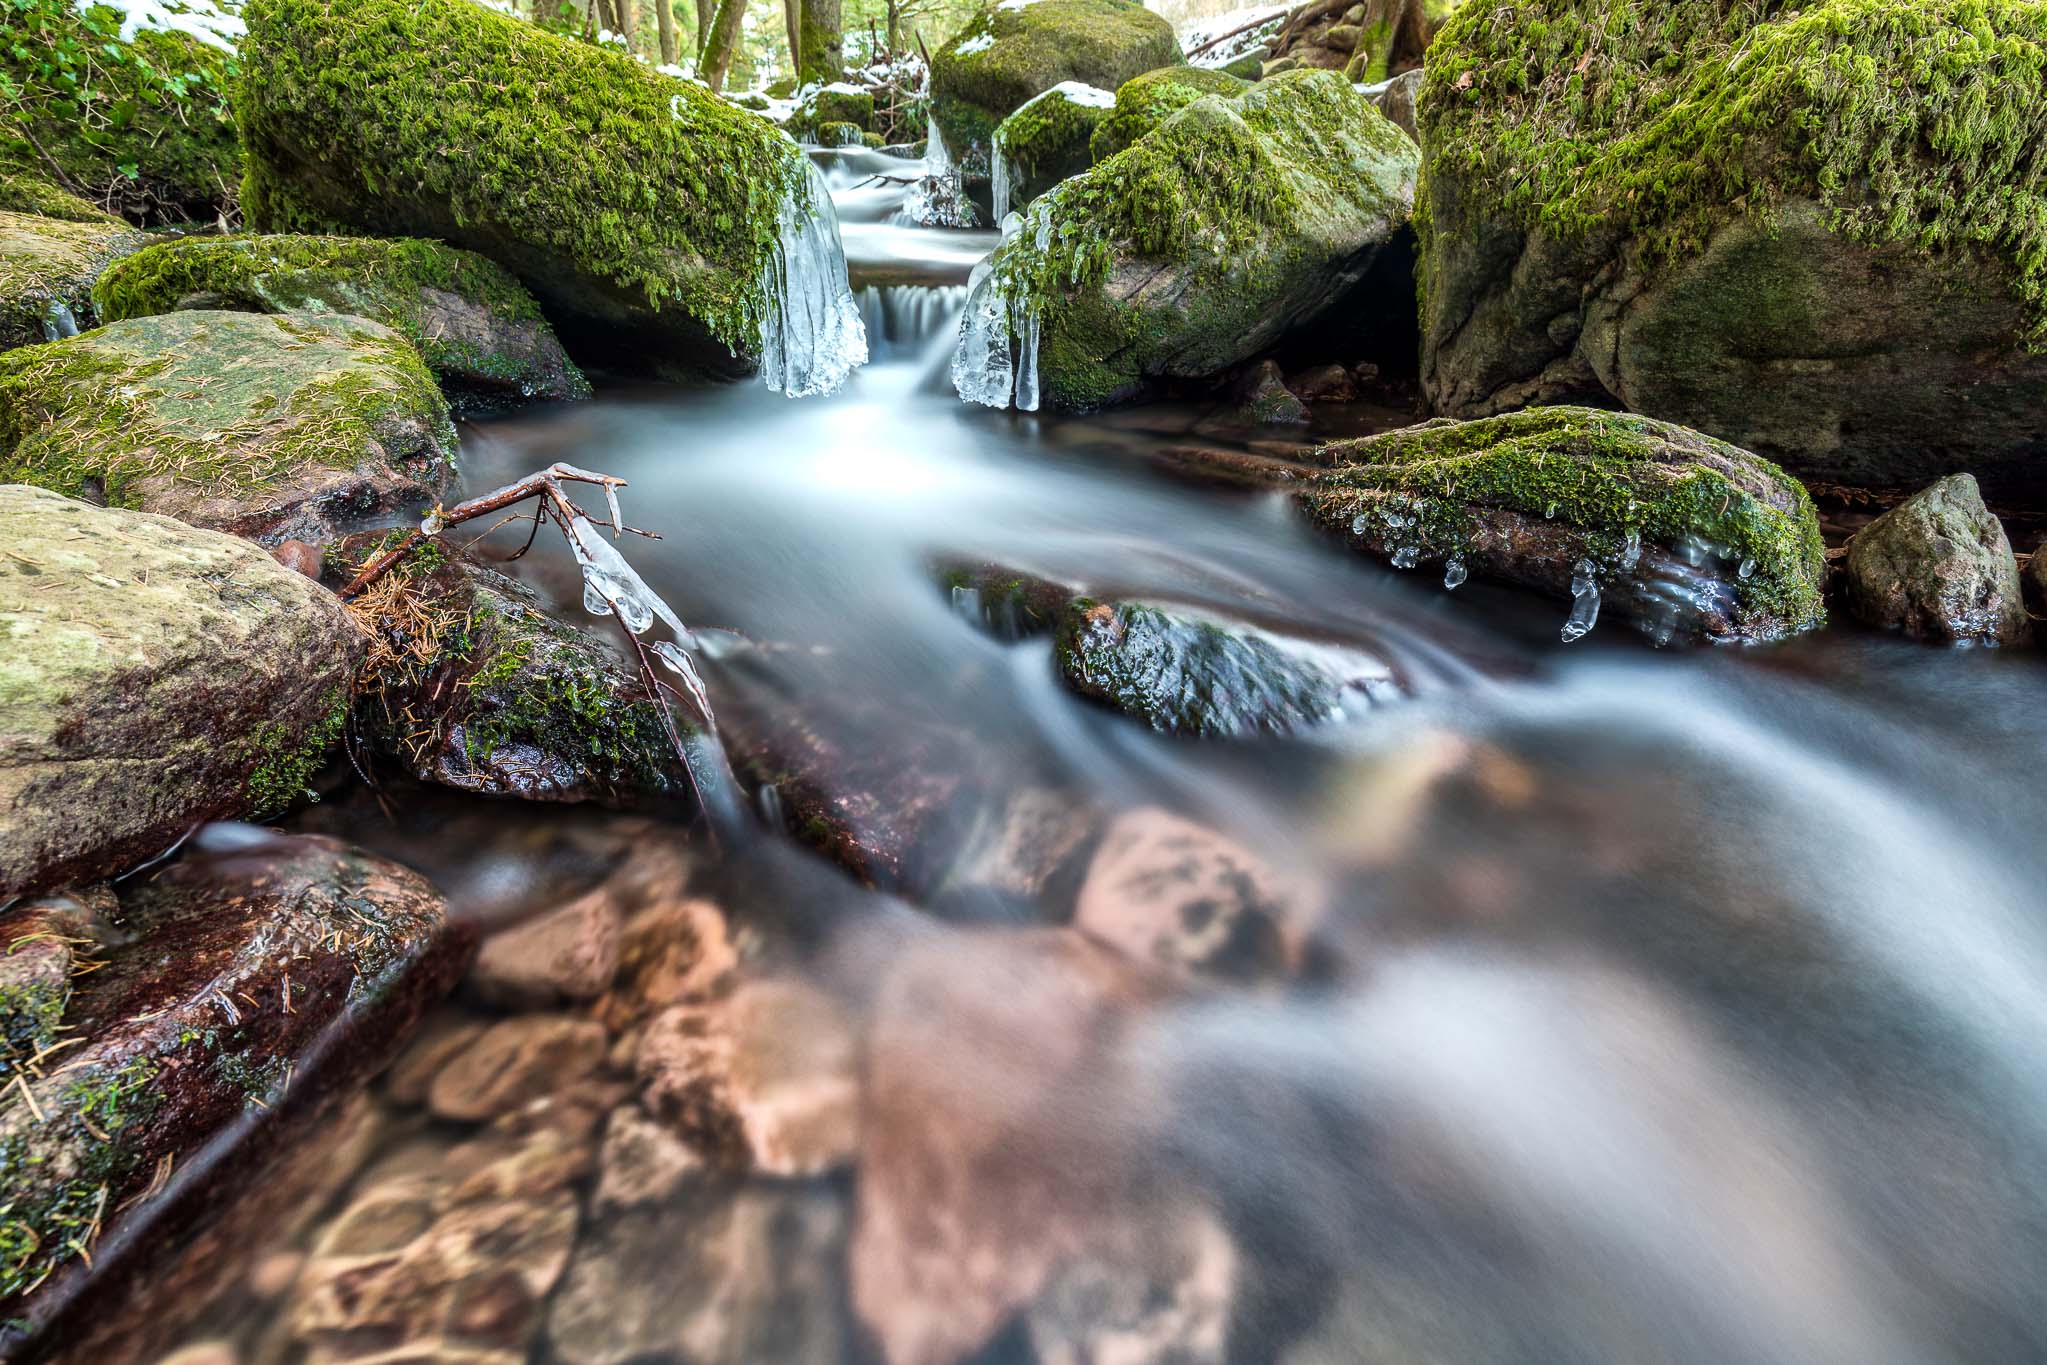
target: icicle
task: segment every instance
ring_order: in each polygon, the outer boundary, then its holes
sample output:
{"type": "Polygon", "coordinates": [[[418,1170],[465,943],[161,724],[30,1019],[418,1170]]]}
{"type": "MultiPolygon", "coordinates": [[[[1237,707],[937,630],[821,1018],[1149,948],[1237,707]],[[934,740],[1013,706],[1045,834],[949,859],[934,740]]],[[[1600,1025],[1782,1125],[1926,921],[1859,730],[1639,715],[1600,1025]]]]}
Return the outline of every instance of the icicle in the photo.
{"type": "Polygon", "coordinates": [[[1591,560],[1581,558],[1574,566],[1574,577],[1571,585],[1573,604],[1570,615],[1562,629],[1561,638],[1564,643],[1572,643],[1590,633],[1597,621],[1601,603],[1596,577],[1596,567],[1591,560]]]}
{"type": "Polygon", "coordinates": [[[40,319],[42,332],[46,341],[55,341],[77,336],[80,330],[73,313],[63,299],[52,298],[43,310],[40,319]]]}
{"type": "Polygon", "coordinates": [[[999,132],[991,141],[992,216],[998,223],[1002,222],[1009,211],[1013,172],[1012,162],[999,132]]]}
{"type": "Polygon", "coordinates": [[[973,271],[968,302],[960,323],[960,337],[951,368],[955,388],[962,400],[1000,408],[1008,406],[1015,386],[1007,299],[1000,280],[986,261],[973,271]]]}
{"type": "Polygon", "coordinates": [[[656,618],[663,621],[684,645],[694,644],[693,635],[672,609],[640,577],[601,530],[581,515],[571,521],[569,543],[585,578],[584,608],[596,615],[615,614],[633,635],[643,634],[656,618]]]}
{"type": "Polygon", "coordinates": [[[1016,376],[1014,405],[1019,411],[1033,412],[1039,409],[1040,385],[1038,363],[1040,320],[1036,309],[1026,306],[1020,309],[1019,325],[1015,328],[1016,376]]]}
{"type": "Polygon", "coordinates": [[[836,216],[821,172],[806,158],[802,161],[809,201],[807,209],[799,207],[793,191],[782,199],[779,246],[763,269],[761,283],[767,306],[762,326],[762,380],[771,388],[795,398],[834,392],[868,356],[866,332],[848,281],[836,216]]]}

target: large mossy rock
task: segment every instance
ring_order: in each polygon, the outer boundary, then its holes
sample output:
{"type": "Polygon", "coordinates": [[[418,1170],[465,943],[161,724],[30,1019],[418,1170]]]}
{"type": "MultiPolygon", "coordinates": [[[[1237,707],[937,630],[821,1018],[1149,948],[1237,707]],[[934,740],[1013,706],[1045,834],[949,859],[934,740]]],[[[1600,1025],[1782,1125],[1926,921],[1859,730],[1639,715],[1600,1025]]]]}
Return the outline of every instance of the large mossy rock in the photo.
{"type": "Polygon", "coordinates": [[[1132,78],[1115,91],[1114,109],[1095,129],[1089,146],[1094,160],[1104,160],[1122,151],[1184,107],[1208,93],[1233,98],[1250,88],[1250,83],[1223,71],[1195,66],[1164,67],[1132,78]]]}
{"type": "Polygon", "coordinates": [[[1650,418],[1560,406],[1463,423],[1446,419],[1322,449],[1318,458],[1332,467],[1298,497],[1311,517],[1397,567],[1444,566],[1451,587],[1467,574],[1517,584],[1575,601],[1578,625],[1588,630],[1600,607],[1625,618],[1656,640],[1758,641],[1779,638],[1823,623],[1824,548],[1815,511],[1804,488],[1770,462],[1718,440],[1650,418]]]}
{"type": "Polygon", "coordinates": [[[93,507],[40,489],[0,484],[0,741],[0,897],[121,872],[168,847],[201,821],[277,812],[294,801],[339,734],[362,640],[334,596],[246,541],[150,515],[93,507]]]}
{"type": "Polygon", "coordinates": [[[998,222],[1010,211],[1020,209],[1062,181],[1086,170],[1092,163],[1092,137],[1115,105],[1115,96],[1110,92],[1075,82],[1064,82],[1026,102],[1000,124],[994,136],[992,166],[996,190],[993,208],[998,222]]]}
{"type": "Polygon", "coordinates": [[[2047,220],[2047,9],[2029,0],[1859,0],[1721,5],[1655,0],[1625,13],[1593,0],[1541,0],[1529,6],[1465,5],[1429,50],[1419,116],[1427,158],[1422,225],[1426,395],[1439,413],[1470,418],[1532,404],[1595,400],[1686,424],[1761,453],[1804,475],[1857,484],[1913,485],[1968,467],[1993,491],[2034,494],[2047,488],[2047,220]]]}
{"type": "Polygon", "coordinates": [[[537,296],[574,353],[625,368],[681,374],[743,375],[762,358],[764,320],[774,303],[783,205],[808,208],[812,182],[806,159],[774,125],[713,95],[700,84],[662,75],[624,55],[566,40],[463,0],[252,0],[236,107],[249,159],[242,204],[248,223],[261,230],[429,237],[482,253],[510,269],[537,296]]]}
{"type": "Polygon", "coordinates": [[[240,150],[226,92],[239,70],[229,46],[239,23],[208,0],[173,7],[76,4],[71,0],[15,0],[7,12],[6,43],[0,43],[0,88],[5,90],[11,118],[0,122],[0,161],[30,166],[38,179],[60,173],[64,188],[143,225],[213,220],[232,207],[241,174],[240,150]],[[211,34],[211,42],[179,29],[185,26],[211,34]]]}
{"type": "Polygon", "coordinates": [[[14,925],[50,927],[54,912],[81,960],[60,1008],[66,1048],[0,1096],[0,1353],[10,1358],[109,1359],[87,1350],[61,1355],[152,1281],[223,1209],[261,1186],[275,1158],[308,1138],[341,1098],[388,1059],[418,1016],[451,988],[467,955],[468,935],[446,922],[441,897],[417,874],[323,838],[245,838],[229,851],[191,854],[167,872],[67,905],[34,904],[0,915],[0,945],[19,940],[14,925]]]}
{"type": "Polygon", "coordinates": [[[2001,521],[1984,504],[1973,476],[1957,473],[1918,493],[1859,531],[1848,543],[1844,579],[1848,610],[1865,623],[1934,641],[2003,644],[2021,643],[2030,633],[2019,568],[2001,521]]]}
{"type": "MultiPolygon", "coordinates": [[[[417,548],[354,606],[376,637],[358,691],[355,727],[368,743],[417,778],[467,791],[550,801],[597,800],[613,804],[690,795],[690,774],[675,754],[659,708],[635,670],[586,632],[553,617],[532,590],[499,572],[447,556],[436,544],[417,548]]],[[[383,548],[383,538],[371,538],[356,551],[335,555],[330,581],[345,580],[383,548]]]]}
{"type": "Polygon", "coordinates": [[[189,309],[332,313],[368,318],[404,334],[442,383],[464,395],[575,399],[589,396],[588,383],[567,356],[531,295],[501,267],[477,254],[418,239],[376,239],[289,235],[185,238],[146,247],[103,273],[92,294],[97,316],[106,322],[189,309]]]}
{"type": "Polygon", "coordinates": [[[1028,3],[1001,3],[988,6],[933,55],[930,83],[933,116],[955,156],[965,157],[976,146],[986,150],[1000,122],[1032,98],[1066,81],[1113,91],[1140,73],[1184,61],[1170,22],[1133,0],[1032,0],[1028,3]]]}
{"type": "MultiPolygon", "coordinates": [[[[143,236],[111,217],[59,217],[0,209],[0,351],[22,347],[95,324],[90,290],[109,262],[143,242],[143,236]]],[[[59,208],[63,200],[49,200],[59,208]]]]}
{"type": "Polygon", "coordinates": [[[456,442],[443,397],[409,342],[383,325],[354,317],[185,311],[118,322],[63,341],[0,355],[0,480],[30,484],[262,539],[325,541],[348,522],[439,496],[456,442]]]}
{"type": "Polygon", "coordinates": [[[1300,71],[1262,82],[1236,99],[1208,95],[1182,109],[1135,144],[1034,202],[1022,227],[997,251],[972,300],[954,377],[963,397],[990,404],[1086,411],[1139,395],[1152,380],[1211,377],[1263,351],[1293,328],[1318,316],[1362,278],[1377,254],[1408,220],[1415,191],[1418,150],[1338,74],[1300,71]]]}

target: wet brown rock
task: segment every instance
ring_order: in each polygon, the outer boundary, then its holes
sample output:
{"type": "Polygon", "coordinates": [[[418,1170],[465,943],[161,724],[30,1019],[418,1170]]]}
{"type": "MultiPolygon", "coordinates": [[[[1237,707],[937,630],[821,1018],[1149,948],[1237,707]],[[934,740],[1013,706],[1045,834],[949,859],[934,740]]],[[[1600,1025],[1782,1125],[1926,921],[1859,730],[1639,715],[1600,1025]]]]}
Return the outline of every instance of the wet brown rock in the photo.
{"type": "Polygon", "coordinates": [[[1349,402],[1357,397],[1356,385],[1349,371],[1337,364],[1327,364],[1306,369],[1288,379],[1288,387],[1302,399],[1312,402],[1320,401],[1349,402]]]}
{"type": "Polygon", "coordinates": [[[939,1365],[969,1357],[1044,1292],[1064,1269],[1114,1240],[1131,1185],[1134,1158],[1164,1108],[1141,1080],[1113,1062],[1116,1038],[1148,991],[1139,974],[1117,955],[1069,929],[942,935],[899,947],[875,1005],[864,1074],[857,1216],[850,1258],[854,1308],[890,1365],[939,1365]]]}
{"type": "Polygon", "coordinates": [[[668,1006],[706,1000],[725,988],[739,960],[724,913],[717,904],[703,898],[657,900],[636,911],[624,925],[615,984],[596,1007],[597,1016],[614,1032],[623,1034],[668,1006]]]}
{"type": "Polygon", "coordinates": [[[318,547],[301,540],[285,540],[272,547],[271,554],[281,564],[297,573],[317,581],[322,573],[322,552],[318,547]]]}
{"type": "MultiPolygon", "coordinates": [[[[224,850],[195,852],[165,872],[122,889],[120,934],[92,947],[104,967],[75,978],[63,1020],[67,1036],[85,1040],[64,1053],[62,1065],[0,1097],[0,1182],[8,1191],[3,1235],[22,1252],[5,1267],[0,1309],[39,1350],[61,1349],[121,1321],[111,1308],[144,1289],[286,1151],[324,1120],[334,1101],[386,1058],[426,1005],[446,992],[466,958],[468,939],[445,923],[440,897],[415,874],[327,839],[271,836],[224,850]],[[103,1229],[90,1263],[78,1251],[96,1224],[103,1229]]],[[[0,1357],[20,1341],[0,1339],[0,1357]]]]}
{"type": "Polygon", "coordinates": [[[1424,75],[1422,69],[1418,67],[1386,82],[1375,98],[1377,105],[1386,118],[1419,142],[1417,99],[1424,75]]]}
{"type": "Polygon", "coordinates": [[[447,1064],[475,1043],[488,1026],[486,1021],[442,1010],[433,1016],[401,1053],[383,1079],[383,1093],[392,1104],[402,1107],[415,1107],[425,1104],[428,1090],[433,1080],[447,1064]]]}
{"type": "Polygon", "coordinates": [[[1249,371],[1238,385],[1238,412],[1247,421],[1269,425],[1302,424],[1308,421],[1307,409],[1299,397],[1288,388],[1279,366],[1269,359],[1260,362],[1249,371]]]}
{"type": "Polygon", "coordinates": [[[440,1069],[427,1090],[428,1109],[438,1117],[460,1121],[477,1121],[508,1113],[548,1093],[565,1077],[580,1077],[598,1068],[607,1052],[604,1027],[595,1021],[562,1015],[529,1015],[506,1019],[490,1027],[440,1069]]]}
{"type": "Polygon", "coordinates": [[[687,1361],[694,1365],[751,1365],[755,1362],[828,1362],[846,1359],[853,1348],[844,1290],[845,1209],[842,1195],[829,1188],[750,1181],[700,1173],[687,1179],[675,1197],[599,1218],[576,1247],[575,1257],[549,1309],[547,1332],[551,1357],[563,1365],[636,1365],[651,1361],[687,1361]]]}
{"type": "Polygon", "coordinates": [[[1868,625],[1901,630],[1910,637],[1938,641],[2013,644],[2030,635],[2018,567],[2000,520],[1984,506],[1974,477],[1959,473],[1939,481],[1878,518],[1850,539],[1846,562],[1846,596],[1850,610],[1868,625]]]}
{"type": "Polygon", "coordinates": [[[2047,616],[2047,555],[2036,549],[2029,557],[2022,576],[2023,586],[2035,614],[2047,616]]]}
{"type": "Polygon", "coordinates": [[[613,1111],[605,1129],[599,1160],[599,1177],[592,1203],[594,1213],[606,1214],[637,1206],[663,1203],[682,1191],[687,1183],[706,1169],[705,1160],[666,1125],[647,1115],[638,1105],[624,1105],[613,1111]]]}
{"type": "Polygon", "coordinates": [[[466,984],[484,1001],[507,1009],[530,1010],[598,997],[610,986],[619,965],[622,927],[620,912],[609,887],[601,885],[565,905],[490,936],[483,943],[466,984]]]}
{"type": "Polygon", "coordinates": [[[188,1345],[158,1359],[155,1365],[240,1365],[241,1357],[232,1343],[220,1340],[212,1340],[188,1345]]]}
{"type": "Polygon", "coordinates": [[[726,1168],[787,1176],[818,1175],[851,1161],[856,1135],[855,1047],[851,1025],[837,1003],[823,992],[792,980],[768,979],[745,983],[721,1001],[672,1008],[653,1019],[641,1040],[636,1067],[646,1108],[669,1123],[713,1164],[726,1168]]]}
{"type": "Polygon", "coordinates": [[[1035,900],[1075,865],[1099,826],[1100,813],[1070,792],[1036,786],[1019,789],[975,831],[949,881],[952,885],[987,889],[1008,896],[1035,900]]]}
{"type": "Polygon", "coordinates": [[[1247,848],[1217,831],[1156,808],[1123,814],[1106,832],[1083,884],[1073,926],[1144,965],[1184,976],[1243,982],[1281,978],[1298,972],[1306,952],[1307,894],[1247,848]]]}
{"type": "Polygon", "coordinates": [[[1105,1361],[1171,1362],[1175,1365],[1219,1365],[1228,1358],[1229,1328],[1238,1298],[1240,1263],[1234,1242],[1212,1213],[1192,1205],[1159,1214],[1144,1208],[1103,1238],[1100,1245],[1056,1274],[1023,1316],[1039,1365],[1091,1365],[1105,1361]]]}

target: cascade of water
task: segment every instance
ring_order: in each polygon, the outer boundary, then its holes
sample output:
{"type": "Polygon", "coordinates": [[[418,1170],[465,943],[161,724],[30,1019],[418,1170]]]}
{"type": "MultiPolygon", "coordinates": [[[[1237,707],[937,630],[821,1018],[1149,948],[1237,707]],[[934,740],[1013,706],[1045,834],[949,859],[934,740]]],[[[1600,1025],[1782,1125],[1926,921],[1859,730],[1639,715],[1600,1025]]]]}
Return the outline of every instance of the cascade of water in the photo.
{"type": "Polygon", "coordinates": [[[825,182],[814,162],[803,161],[809,204],[800,208],[794,192],[783,199],[778,248],[763,269],[762,287],[768,304],[763,323],[761,376],[767,386],[795,398],[834,392],[853,370],[868,360],[867,335],[849,285],[836,216],[825,182]]]}
{"type": "Polygon", "coordinates": [[[870,345],[878,360],[885,350],[909,350],[921,353],[928,341],[955,320],[966,303],[968,291],[965,285],[941,286],[895,285],[866,287],[858,291],[858,298],[870,345]]]}

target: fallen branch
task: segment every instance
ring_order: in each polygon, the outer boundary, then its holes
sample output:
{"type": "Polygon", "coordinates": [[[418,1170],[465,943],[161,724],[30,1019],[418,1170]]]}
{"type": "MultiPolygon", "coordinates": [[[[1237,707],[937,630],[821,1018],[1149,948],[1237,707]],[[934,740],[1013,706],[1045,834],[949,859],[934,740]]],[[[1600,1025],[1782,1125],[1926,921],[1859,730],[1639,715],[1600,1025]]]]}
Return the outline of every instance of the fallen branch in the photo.
{"type": "Polygon", "coordinates": [[[1230,39],[1278,21],[1284,22],[1288,16],[1283,14],[1268,14],[1261,18],[1255,19],[1236,28],[1208,40],[1186,51],[1185,57],[1191,59],[1208,51],[1230,39]]]}

